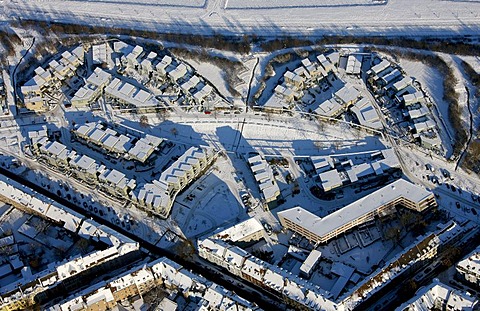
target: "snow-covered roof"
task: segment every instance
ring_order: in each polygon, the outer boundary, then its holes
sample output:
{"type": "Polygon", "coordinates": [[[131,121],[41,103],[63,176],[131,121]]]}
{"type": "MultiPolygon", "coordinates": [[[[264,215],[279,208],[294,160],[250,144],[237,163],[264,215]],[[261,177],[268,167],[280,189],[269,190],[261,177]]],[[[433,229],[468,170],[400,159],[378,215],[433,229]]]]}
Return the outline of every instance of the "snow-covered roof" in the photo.
{"type": "Polygon", "coordinates": [[[390,83],[394,81],[400,77],[401,77],[402,73],[397,69],[394,70],[386,75],[382,77],[383,82],[384,80],[385,85],[389,85],[390,83]]]}
{"type": "Polygon", "coordinates": [[[347,62],[346,73],[349,74],[360,74],[362,63],[362,59],[363,59],[362,55],[356,54],[352,54],[348,56],[347,62]]]}
{"type": "Polygon", "coordinates": [[[360,125],[373,128],[378,130],[382,128],[383,126],[381,122],[377,112],[371,102],[365,97],[355,103],[350,109],[356,116],[359,121],[360,125]]]}
{"type": "Polygon", "coordinates": [[[361,93],[354,87],[350,85],[346,85],[339,90],[334,93],[334,96],[339,99],[339,100],[345,104],[349,104],[356,100],[360,95],[361,93]]]}
{"type": "Polygon", "coordinates": [[[224,240],[228,240],[232,242],[242,241],[247,237],[254,235],[259,232],[263,232],[264,228],[258,220],[254,218],[250,218],[246,220],[215,234],[214,236],[224,240]]]}
{"type": "Polygon", "coordinates": [[[319,106],[313,111],[317,114],[329,117],[335,117],[342,111],[343,107],[343,105],[339,104],[336,100],[332,99],[328,99],[319,104],[319,106]]]}
{"type": "Polygon", "coordinates": [[[391,65],[389,61],[385,59],[383,59],[380,63],[374,66],[369,70],[373,71],[371,72],[376,75],[385,70],[391,65]]]}
{"type": "Polygon", "coordinates": [[[338,229],[347,224],[351,223],[362,216],[375,211],[389,203],[401,199],[405,199],[415,204],[420,204],[425,200],[433,197],[433,194],[421,187],[401,179],[392,183],[348,205],[341,209],[330,214],[323,218],[317,216],[300,207],[289,209],[278,213],[278,217],[287,219],[291,222],[313,233],[320,238],[326,236],[331,232],[338,229]]]}
{"type": "Polygon", "coordinates": [[[419,311],[437,309],[460,310],[466,311],[470,310],[474,310],[474,308],[478,303],[476,298],[466,293],[442,283],[437,278],[432,283],[419,289],[413,298],[403,304],[396,309],[398,311],[419,311]]]}
{"type": "Polygon", "coordinates": [[[466,274],[472,276],[474,280],[475,279],[480,279],[480,248],[476,248],[473,252],[471,252],[468,256],[457,263],[456,266],[457,270],[461,271],[462,274],[466,274]]]}
{"type": "Polygon", "coordinates": [[[116,98],[122,101],[126,104],[131,105],[137,108],[156,106],[158,103],[155,99],[152,94],[129,83],[129,82],[118,79],[120,78],[116,78],[110,82],[110,83],[105,89],[105,93],[112,97],[116,98]]]}
{"type": "Polygon", "coordinates": [[[428,108],[422,105],[419,108],[410,110],[408,112],[409,117],[412,119],[416,119],[422,117],[423,117],[429,114],[429,112],[428,108]]]}
{"type": "Polygon", "coordinates": [[[111,74],[105,71],[98,67],[94,69],[94,71],[87,79],[87,84],[91,84],[97,86],[97,87],[105,85],[112,78],[111,74]]]}
{"type": "Polygon", "coordinates": [[[406,105],[415,103],[423,99],[424,97],[422,92],[420,91],[418,91],[412,94],[407,94],[403,95],[403,100],[406,105]]]}
{"type": "Polygon", "coordinates": [[[316,265],[320,259],[322,254],[321,252],[315,249],[313,250],[312,250],[308,256],[302,264],[299,270],[307,275],[310,275],[311,271],[316,265]]]}
{"type": "Polygon", "coordinates": [[[173,69],[173,70],[168,73],[173,80],[176,81],[185,76],[187,72],[187,67],[185,64],[181,63],[180,64],[173,69]]]}
{"type": "Polygon", "coordinates": [[[273,174],[273,172],[269,165],[261,156],[257,155],[248,159],[249,164],[250,163],[252,171],[266,202],[270,202],[275,200],[278,196],[280,194],[280,190],[273,174]]]}
{"type": "Polygon", "coordinates": [[[319,174],[323,189],[326,191],[339,187],[343,186],[343,182],[342,178],[339,173],[338,170],[334,169],[332,170],[326,171],[319,174]]]}

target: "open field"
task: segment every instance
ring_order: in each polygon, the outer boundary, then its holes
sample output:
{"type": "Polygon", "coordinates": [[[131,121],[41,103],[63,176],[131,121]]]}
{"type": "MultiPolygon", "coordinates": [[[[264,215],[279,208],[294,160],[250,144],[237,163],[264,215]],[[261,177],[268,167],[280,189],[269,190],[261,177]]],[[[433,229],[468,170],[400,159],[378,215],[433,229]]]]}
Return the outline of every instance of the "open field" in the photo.
{"type": "Polygon", "coordinates": [[[393,35],[418,36],[433,35],[440,36],[477,35],[480,31],[480,3],[475,1],[410,0],[412,1],[392,0],[385,3],[363,0],[332,0],[319,5],[317,1],[309,0],[297,5],[293,2],[283,0],[264,2],[257,0],[205,0],[185,1],[163,0],[159,1],[145,0],[131,0],[127,1],[109,0],[84,1],[78,0],[48,0],[44,1],[24,0],[3,0],[0,18],[4,20],[23,19],[48,20],[88,24],[153,30],[163,32],[175,32],[205,34],[220,33],[228,35],[237,34],[285,35],[300,34],[319,36],[326,34],[333,35],[393,35]]]}

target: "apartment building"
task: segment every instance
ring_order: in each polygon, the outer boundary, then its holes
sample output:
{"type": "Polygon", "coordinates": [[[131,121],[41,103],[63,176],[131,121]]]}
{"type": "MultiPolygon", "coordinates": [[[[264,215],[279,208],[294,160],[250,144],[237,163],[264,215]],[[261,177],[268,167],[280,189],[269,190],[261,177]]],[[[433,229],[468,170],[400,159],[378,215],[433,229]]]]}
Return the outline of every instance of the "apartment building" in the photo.
{"type": "Polygon", "coordinates": [[[198,241],[199,256],[225,268],[233,274],[239,276],[251,283],[261,287],[283,298],[289,305],[297,310],[339,310],[340,305],[331,300],[331,295],[318,287],[310,284],[297,276],[261,260],[241,249],[235,246],[228,246],[223,241],[210,238],[198,241]]]}
{"type": "Polygon", "coordinates": [[[53,263],[46,269],[35,274],[28,274],[12,283],[0,285],[0,310],[25,310],[38,303],[42,304],[50,301],[87,283],[95,275],[102,272],[115,270],[138,259],[139,253],[139,244],[121,234],[97,223],[40,194],[5,177],[0,174],[0,199],[13,206],[45,218],[49,221],[57,223],[70,232],[101,241],[107,245],[106,249],[96,251],[82,256],[78,256],[53,263]]]}
{"type": "Polygon", "coordinates": [[[460,291],[440,282],[437,278],[432,283],[417,290],[415,296],[397,308],[396,311],[412,311],[435,310],[469,311],[477,310],[478,306],[478,300],[474,297],[464,292],[460,291]]]}
{"type": "Polygon", "coordinates": [[[352,203],[333,213],[321,218],[300,207],[289,209],[278,213],[281,224],[286,228],[302,235],[316,243],[325,243],[343,233],[362,224],[373,220],[376,216],[380,217],[391,213],[397,205],[419,212],[423,212],[432,208],[436,207],[436,202],[433,194],[421,187],[400,179],[352,203]]]}
{"type": "Polygon", "coordinates": [[[468,284],[472,285],[477,288],[480,288],[480,248],[477,248],[463,259],[456,264],[456,275],[459,279],[468,284]]]}

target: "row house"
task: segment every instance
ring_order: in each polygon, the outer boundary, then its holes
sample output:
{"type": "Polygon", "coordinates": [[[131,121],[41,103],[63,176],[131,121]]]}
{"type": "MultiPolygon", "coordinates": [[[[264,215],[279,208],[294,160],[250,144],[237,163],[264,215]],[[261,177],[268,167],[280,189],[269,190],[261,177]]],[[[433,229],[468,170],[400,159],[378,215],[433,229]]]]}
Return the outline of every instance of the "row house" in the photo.
{"type": "Polygon", "coordinates": [[[85,86],[83,86],[76,92],[71,100],[72,107],[84,107],[89,105],[97,100],[100,96],[105,88],[110,82],[112,78],[111,74],[98,67],[93,71],[93,73],[87,78],[85,86]]]}
{"type": "Polygon", "coordinates": [[[127,179],[124,174],[114,169],[105,169],[98,177],[100,188],[104,191],[116,197],[124,198],[129,196],[130,191],[134,189],[136,185],[136,181],[133,179],[127,179]]]}

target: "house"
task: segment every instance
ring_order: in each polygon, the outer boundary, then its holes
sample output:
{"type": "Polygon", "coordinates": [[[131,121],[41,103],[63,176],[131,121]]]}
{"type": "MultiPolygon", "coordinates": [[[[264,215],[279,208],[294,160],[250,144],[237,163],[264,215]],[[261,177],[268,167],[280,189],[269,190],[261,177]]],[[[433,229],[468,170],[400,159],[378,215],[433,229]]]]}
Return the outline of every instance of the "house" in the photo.
{"type": "Polygon", "coordinates": [[[314,111],[316,114],[327,117],[334,118],[338,117],[339,115],[345,111],[343,105],[339,103],[334,99],[328,99],[319,104],[319,105],[314,111]]]}
{"type": "Polygon", "coordinates": [[[296,74],[296,73],[289,71],[287,71],[284,75],[284,79],[286,84],[290,84],[294,86],[295,88],[299,89],[303,88],[304,78],[301,76],[296,74]]]}
{"type": "Polygon", "coordinates": [[[73,173],[76,177],[90,185],[96,185],[98,182],[98,178],[97,173],[99,169],[99,165],[97,164],[95,160],[85,155],[77,155],[76,157],[71,159],[69,163],[70,168],[72,169],[73,173]]]}
{"type": "Polygon", "coordinates": [[[134,69],[140,65],[140,60],[143,55],[144,55],[144,51],[142,46],[136,45],[130,53],[125,56],[126,66],[127,68],[131,68],[134,69]]]}
{"type": "Polygon", "coordinates": [[[347,74],[356,75],[360,75],[361,71],[362,61],[363,58],[362,55],[356,54],[350,54],[348,57],[347,61],[346,72],[347,74]]]}
{"type": "Polygon", "coordinates": [[[155,112],[160,104],[151,93],[140,88],[126,81],[116,78],[115,77],[105,89],[105,94],[108,101],[121,109],[129,109],[138,113],[155,112]]]}
{"type": "Polygon", "coordinates": [[[174,81],[172,82],[176,82],[182,78],[187,74],[188,69],[186,65],[182,63],[180,63],[172,70],[169,72],[168,73],[169,77],[174,81]]]}
{"type": "Polygon", "coordinates": [[[258,185],[263,197],[265,203],[268,208],[272,208],[276,207],[278,203],[277,201],[280,196],[280,190],[274,176],[271,168],[267,161],[266,161],[259,155],[248,158],[248,163],[250,164],[250,168],[258,185]]]}
{"type": "Polygon", "coordinates": [[[365,127],[369,127],[380,131],[383,127],[379,116],[376,110],[370,101],[365,96],[355,103],[350,109],[355,115],[360,124],[365,127]]]}
{"type": "Polygon", "coordinates": [[[320,63],[327,73],[333,70],[334,70],[335,67],[334,66],[330,60],[328,60],[324,54],[321,54],[317,56],[317,59],[320,63]]]}
{"type": "Polygon", "coordinates": [[[334,93],[334,97],[341,103],[346,107],[348,107],[354,104],[360,96],[362,94],[356,88],[350,85],[348,85],[343,87],[334,93]]]}
{"type": "Polygon", "coordinates": [[[66,146],[56,141],[47,141],[45,145],[40,146],[39,149],[41,156],[46,162],[55,167],[61,170],[67,169],[70,159],[76,156],[75,151],[69,151],[66,146]]]}
{"type": "Polygon", "coordinates": [[[171,65],[172,63],[172,59],[170,56],[166,55],[164,55],[162,59],[155,67],[156,72],[162,76],[166,76],[167,72],[167,67],[171,65]]]}
{"type": "Polygon", "coordinates": [[[106,169],[100,173],[98,177],[101,189],[110,194],[117,197],[124,198],[128,197],[130,191],[134,189],[136,185],[136,181],[133,179],[127,179],[124,174],[114,169],[106,169]]]}
{"type": "Polygon", "coordinates": [[[82,87],[76,92],[71,100],[72,107],[83,107],[87,106],[98,99],[106,86],[110,81],[112,77],[111,74],[97,67],[89,77],[87,78],[85,86],[82,87]]]}

